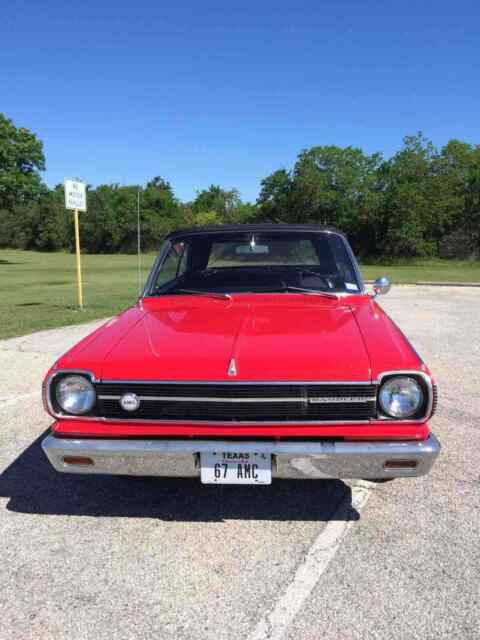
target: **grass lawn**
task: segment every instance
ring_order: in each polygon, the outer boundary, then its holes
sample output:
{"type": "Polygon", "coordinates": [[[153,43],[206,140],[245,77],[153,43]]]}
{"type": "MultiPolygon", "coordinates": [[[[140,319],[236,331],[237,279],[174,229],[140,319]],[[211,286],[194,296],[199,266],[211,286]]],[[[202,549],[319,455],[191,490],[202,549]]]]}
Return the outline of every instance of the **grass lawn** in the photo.
{"type": "MultiPolygon", "coordinates": [[[[26,334],[35,331],[84,322],[95,319],[110,316],[135,303],[138,295],[137,256],[125,255],[82,255],[85,311],[78,311],[77,303],[75,260],[74,255],[63,253],[43,253],[14,250],[0,250],[0,339],[26,334]]],[[[374,265],[363,265],[362,270],[365,279],[374,279],[381,275],[388,275],[395,284],[423,281],[480,282],[480,262],[441,261],[436,260],[390,266],[374,265]]],[[[146,254],[142,258],[142,284],[146,278],[155,256],[146,254]]]]}
{"type": "Polygon", "coordinates": [[[480,261],[441,260],[438,259],[434,260],[421,260],[389,265],[373,265],[361,264],[361,270],[365,280],[373,280],[380,276],[385,275],[391,279],[393,284],[404,284],[420,282],[480,283],[480,261]]]}
{"type": "MultiPolygon", "coordinates": [[[[113,315],[137,302],[138,294],[137,257],[130,255],[82,255],[82,270],[85,311],[78,310],[77,300],[75,255],[65,253],[44,253],[15,250],[0,250],[0,338],[12,337],[40,330],[84,322],[113,315]]],[[[155,259],[154,255],[143,255],[142,260],[142,286],[155,259]]]]}

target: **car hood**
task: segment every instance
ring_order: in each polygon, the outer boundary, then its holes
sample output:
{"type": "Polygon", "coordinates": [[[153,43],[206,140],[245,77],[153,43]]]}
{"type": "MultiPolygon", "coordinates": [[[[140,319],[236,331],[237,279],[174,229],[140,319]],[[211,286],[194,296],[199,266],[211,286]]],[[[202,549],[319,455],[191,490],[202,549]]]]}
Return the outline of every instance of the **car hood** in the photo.
{"type": "Polygon", "coordinates": [[[369,358],[351,307],[340,300],[293,295],[276,296],[239,296],[230,301],[203,297],[177,297],[144,301],[141,307],[130,311],[128,321],[121,316],[117,323],[104,328],[96,340],[92,340],[60,365],[92,369],[92,362],[98,357],[95,375],[104,380],[239,381],[369,381],[371,375],[369,358]],[[237,375],[229,375],[233,358],[237,375]]]}

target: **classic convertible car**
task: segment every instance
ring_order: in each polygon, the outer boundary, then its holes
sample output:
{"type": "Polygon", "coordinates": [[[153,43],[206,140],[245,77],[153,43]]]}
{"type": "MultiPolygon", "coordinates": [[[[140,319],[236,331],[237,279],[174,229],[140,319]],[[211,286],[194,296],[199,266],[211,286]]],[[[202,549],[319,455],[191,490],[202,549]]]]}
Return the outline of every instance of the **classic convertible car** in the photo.
{"type": "Polygon", "coordinates": [[[55,419],[42,447],[55,469],[62,472],[158,476],[199,477],[203,483],[269,484],[273,478],[367,478],[378,480],[427,474],[441,449],[428,424],[437,404],[436,385],[429,370],[403,334],[375,301],[376,294],[385,293],[391,285],[385,277],[375,282],[373,296],[367,294],[355,259],[344,235],[335,229],[311,225],[275,225],[269,224],[200,228],[170,233],[161,249],[138,303],[100,327],[62,356],[47,373],[42,390],[46,409],[55,419]]]}

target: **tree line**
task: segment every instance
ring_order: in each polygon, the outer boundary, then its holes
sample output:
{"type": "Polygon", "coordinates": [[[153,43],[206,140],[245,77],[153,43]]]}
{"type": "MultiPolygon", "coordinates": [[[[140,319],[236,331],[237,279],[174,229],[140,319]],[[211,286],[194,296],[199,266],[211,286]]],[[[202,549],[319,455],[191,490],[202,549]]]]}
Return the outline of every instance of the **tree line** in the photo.
{"type": "MultiPolygon", "coordinates": [[[[480,257],[480,146],[452,139],[439,150],[420,133],[404,138],[402,149],[386,160],[380,153],[368,154],[355,147],[317,146],[301,151],[292,169],[280,168],[262,180],[259,197],[255,203],[242,202],[237,189],[225,189],[215,185],[200,191],[191,202],[181,202],[167,181],[157,176],[144,185],[107,184],[87,188],[88,212],[81,217],[82,250],[93,253],[135,252],[136,248],[137,201],[140,197],[142,240],[143,250],[157,250],[165,235],[175,228],[212,224],[258,222],[318,223],[336,226],[347,234],[356,253],[365,259],[438,256],[467,258],[480,257]]],[[[48,189],[40,175],[46,169],[42,142],[28,129],[16,127],[12,121],[0,114],[0,247],[53,251],[74,249],[73,215],[64,209],[63,184],[48,189]]]]}

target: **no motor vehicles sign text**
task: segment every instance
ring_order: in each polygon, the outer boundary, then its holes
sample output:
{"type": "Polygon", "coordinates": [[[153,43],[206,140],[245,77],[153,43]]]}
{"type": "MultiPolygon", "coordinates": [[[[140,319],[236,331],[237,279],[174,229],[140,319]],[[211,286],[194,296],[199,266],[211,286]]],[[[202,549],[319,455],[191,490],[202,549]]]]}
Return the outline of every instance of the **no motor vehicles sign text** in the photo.
{"type": "Polygon", "coordinates": [[[85,183],[74,180],[66,179],[64,183],[65,195],[65,205],[66,209],[76,210],[85,212],[87,210],[86,201],[86,187],[85,183]]]}

